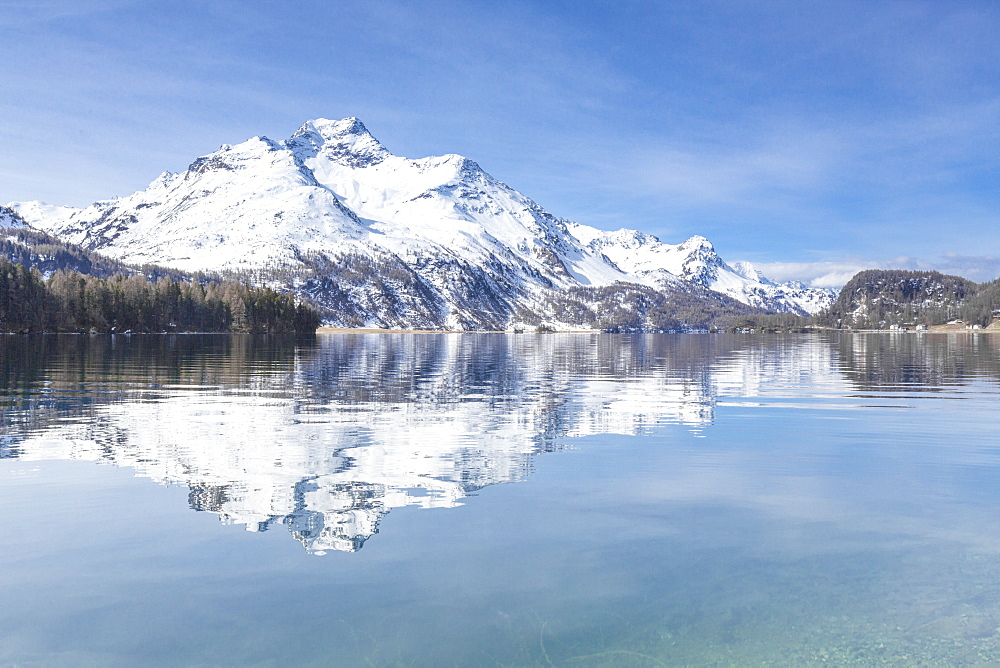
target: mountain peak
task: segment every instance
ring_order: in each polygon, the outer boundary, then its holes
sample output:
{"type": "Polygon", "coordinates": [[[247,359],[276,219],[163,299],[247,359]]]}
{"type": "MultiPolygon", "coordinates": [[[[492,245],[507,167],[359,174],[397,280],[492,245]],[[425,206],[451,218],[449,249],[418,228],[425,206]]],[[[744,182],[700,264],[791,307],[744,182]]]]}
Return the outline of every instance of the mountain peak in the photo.
{"type": "MultiPolygon", "coordinates": [[[[778,285],[766,277],[749,261],[738,261],[730,265],[733,270],[738,274],[752,281],[756,281],[766,285],[778,285]]],[[[804,286],[788,284],[792,288],[800,289],[804,286]]]]}
{"type": "Polygon", "coordinates": [[[305,122],[285,144],[290,149],[308,147],[307,151],[314,152],[324,151],[329,157],[353,167],[361,167],[377,164],[391,155],[357,117],[349,117],[338,120],[319,118],[305,122]]]}
{"type": "Polygon", "coordinates": [[[365,125],[356,117],[351,116],[338,120],[334,120],[323,118],[319,118],[308,121],[303,125],[303,129],[308,127],[314,130],[327,139],[345,137],[352,135],[357,136],[371,136],[365,125]]]}
{"type": "Polygon", "coordinates": [[[710,251],[714,251],[714,246],[708,239],[700,235],[694,235],[679,245],[681,248],[693,250],[696,249],[703,248],[710,251]]]}
{"type": "Polygon", "coordinates": [[[748,261],[739,261],[737,262],[730,263],[730,267],[739,275],[752,280],[760,280],[760,274],[753,265],[753,264],[748,261]]]}

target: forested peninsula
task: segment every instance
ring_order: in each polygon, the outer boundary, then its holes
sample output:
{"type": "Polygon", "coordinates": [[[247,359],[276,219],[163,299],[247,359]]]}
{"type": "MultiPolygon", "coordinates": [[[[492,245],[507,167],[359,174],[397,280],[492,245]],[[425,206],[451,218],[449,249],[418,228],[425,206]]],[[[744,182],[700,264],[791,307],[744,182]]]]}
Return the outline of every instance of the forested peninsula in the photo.
{"type": "Polygon", "coordinates": [[[65,269],[56,270],[46,281],[38,269],[0,259],[0,332],[94,332],[106,333],[145,332],[242,332],[259,333],[314,332],[320,322],[320,316],[309,306],[295,301],[294,297],[266,288],[252,287],[236,281],[201,281],[162,276],[151,280],[140,274],[99,277],[65,269]]]}
{"type": "Polygon", "coordinates": [[[958,276],[942,274],[936,271],[866,270],[855,275],[842,289],[833,304],[814,316],[806,317],[783,313],[743,316],[733,321],[729,331],[810,331],[814,328],[860,330],[905,330],[949,324],[961,325],[977,329],[995,327],[1000,320],[1000,279],[980,284],[958,276]]]}

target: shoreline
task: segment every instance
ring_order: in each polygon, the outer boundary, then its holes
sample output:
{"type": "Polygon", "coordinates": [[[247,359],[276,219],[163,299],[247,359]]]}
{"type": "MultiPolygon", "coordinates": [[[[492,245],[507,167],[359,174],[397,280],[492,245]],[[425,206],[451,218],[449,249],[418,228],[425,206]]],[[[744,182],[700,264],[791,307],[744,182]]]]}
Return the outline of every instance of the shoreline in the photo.
{"type": "MultiPolygon", "coordinates": [[[[609,334],[598,330],[555,330],[544,332],[528,330],[518,332],[506,330],[450,330],[365,328],[331,327],[322,326],[316,329],[315,334],[458,334],[609,334]]],[[[852,333],[907,334],[976,334],[981,333],[1000,334],[1000,327],[991,327],[976,329],[947,325],[936,325],[920,331],[912,329],[902,330],[876,329],[845,329],[814,327],[807,331],[791,332],[803,334],[835,332],[852,333]]],[[[680,332],[684,334],[693,333],[704,334],[713,332],[680,332]]],[[[790,333],[788,332],[755,332],[756,334],[767,333],[790,333]]],[[[644,334],[654,334],[658,332],[640,332],[644,334]]]]}
{"type": "MultiPolygon", "coordinates": [[[[604,332],[600,330],[553,330],[542,332],[531,330],[518,331],[502,330],[449,330],[363,328],[333,327],[321,326],[311,333],[317,335],[348,334],[506,334],[510,335],[561,334],[658,334],[663,332],[604,332]]],[[[937,325],[924,330],[907,329],[903,330],[875,329],[844,329],[817,327],[791,332],[781,331],[731,332],[735,334],[775,334],[858,333],[893,334],[1000,334],[1000,327],[991,326],[979,329],[971,329],[950,325],[937,325]]],[[[274,333],[228,332],[94,332],[48,332],[0,331],[0,335],[18,336],[23,335],[117,336],[212,335],[223,336],[241,334],[273,336],[278,335],[308,335],[310,332],[278,332],[274,333]]],[[[671,334],[702,334],[727,333],[721,332],[675,332],[671,334]]]]}
{"type": "Polygon", "coordinates": [[[513,333],[502,330],[445,330],[423,329],[401,329],[367,328],[333,327],[322,326],[315,330],[315,334],[335,334],[352,333],[375,334],[479,334],[492,333],[496,334],[513,333]]]}

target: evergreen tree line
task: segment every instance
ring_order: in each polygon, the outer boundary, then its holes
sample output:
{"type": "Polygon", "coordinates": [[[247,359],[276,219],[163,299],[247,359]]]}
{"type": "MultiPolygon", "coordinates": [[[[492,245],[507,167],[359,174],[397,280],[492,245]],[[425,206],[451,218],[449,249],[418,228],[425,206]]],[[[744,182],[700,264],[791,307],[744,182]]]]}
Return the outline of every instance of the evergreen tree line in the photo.
{"type": "Polygon", "coordinates": [[[984,327],[992,323],[995,318],[1000,317],[1000,279],[986,283],[980,284],[979,289],[973,296],[964,301],[955,311],[956,317],[969,324],[978,324],[984,327]]]}
{"type": "Polygon", "coordinates": [[[291,296],[266,288],[257,288],[235,282],[200,282],[161,276],[151,281],[142,275],[117,274],[106,278],[89,275],[70,270],[58,270],[46,281],[37,269],[0,259],[0,330],[11,332],[27,331],[34,332],[167,332],[251,332],[255,333],[312,332],[319,324],[319,315],[306,304],[297,304],[291,296]]]}

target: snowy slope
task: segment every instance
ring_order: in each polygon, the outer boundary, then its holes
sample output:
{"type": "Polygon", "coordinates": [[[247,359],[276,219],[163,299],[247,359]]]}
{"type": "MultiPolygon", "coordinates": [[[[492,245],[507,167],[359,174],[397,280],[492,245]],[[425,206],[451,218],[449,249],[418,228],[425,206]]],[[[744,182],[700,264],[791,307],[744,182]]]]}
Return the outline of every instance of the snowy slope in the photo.
{"type": "Polygon", "coordinates": [[[665,244],[654,236],[627,229],[607,232],[583,225],[572,223],[568,227],[570,233],[590,249],[603,254],[634,281],[656,287],[676,285],[679,279],[700,285],[729,296],[746,304],[770,310],[803,314],[815,313],[829,305],[837,295],[832,291],[806,288],[799,284],[777,284],[767,279],[748,262],[738,262],[730,266],[717,254],[709,239],[696,235],[678,245],[665,244]]]}
{"type": "Polygon", "coordinates": [[[12,209],[6,207],[0,206],[0,229],[22,229],[27,227],[23,219],[12,209]]]}
{"type": "Polygon", "coordinates": [[[495,259],[544,274],[553,280],[606,284],[622,278],[621,272],[574,246],[559,221],[519,193],[487,176],[474,162],[452,155],[415,161],[390,155],[355,118],[335,121],[320,119],[307,123],[286,142],[257,137],[198,159],[182,174],[163,173],[147,189],[119,199],[99,202],[81,210],[17,204],[16,208],[47,232],[122,260],[158,263],[188,271],[253,268],[293,263],[298,255],[353,253],[453,257],[480,263],[495,259]]]}
{"type": "Polygon", "coordinates": [[[638,282],[661,290],[692,282],[729,295],[744,303],[780,311],[811,312],[827,298],[820,292],[775,285],[726,265],[702,236],[673,247],[635,231],[604,232],[555,217],[527,197],[488,175],[475,162],[457,155],[411,159],[391,155],[356,118],[308,121],[286,141],[257,137],[196,159],[184,173],[163,173],[145,190],[78,209],[31,202],[11,204],[31,225],[63,239],[131,264],[154,263],[183,270],[252,272],[261,281],[296,275],[287,285],[309,294],[332,313],[343,312],[342,323],[388,326],[503,327],[518,306],[531,303],[542,291],[638,282]],[[377,293],[365,288],[378,277],[377,293]]]}

